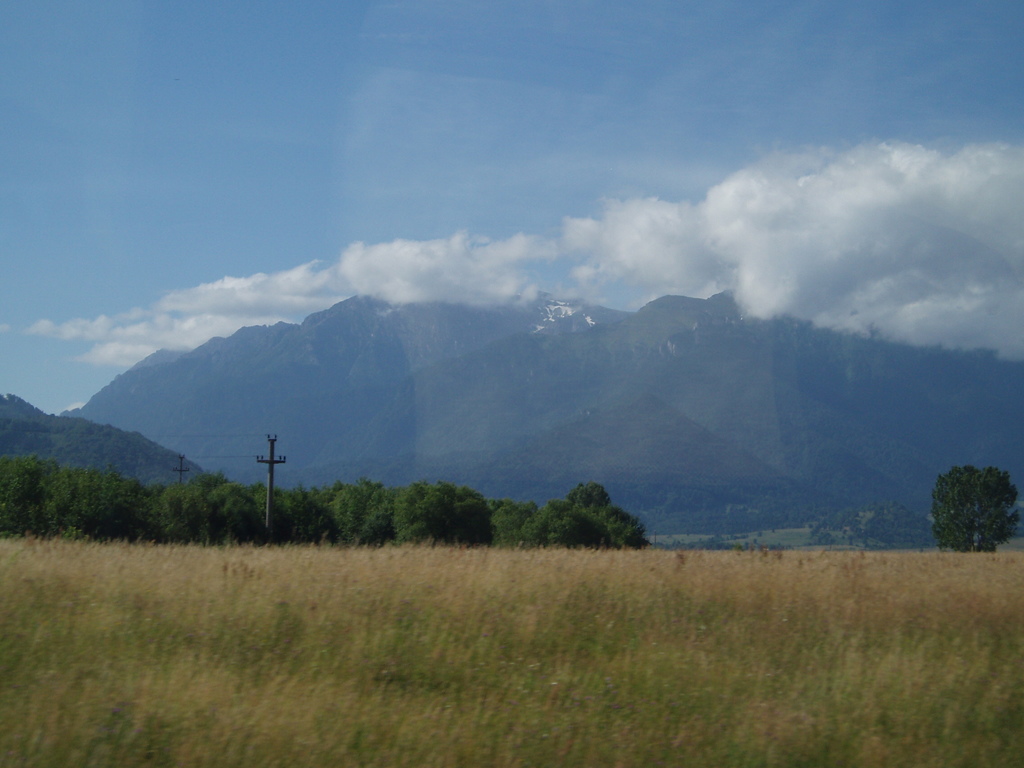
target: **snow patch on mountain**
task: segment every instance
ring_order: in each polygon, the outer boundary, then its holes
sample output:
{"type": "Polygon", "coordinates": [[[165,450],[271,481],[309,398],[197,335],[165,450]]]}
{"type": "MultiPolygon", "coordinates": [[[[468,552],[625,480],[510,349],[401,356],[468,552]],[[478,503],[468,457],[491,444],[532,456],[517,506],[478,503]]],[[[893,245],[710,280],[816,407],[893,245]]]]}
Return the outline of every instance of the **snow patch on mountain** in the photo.
{"type": "MultiPolygon", "coordinates": [[[[570,318],[582,309],[581,305],[560,300],[550,299],[544,304],[539,306],[541,314],[540,322],[534,328],[534,332],[540,332],[570,318]]],[[[587,315],[583,315],[585,320],[589,326],[595,325],[595,321],[587,315]]]]}

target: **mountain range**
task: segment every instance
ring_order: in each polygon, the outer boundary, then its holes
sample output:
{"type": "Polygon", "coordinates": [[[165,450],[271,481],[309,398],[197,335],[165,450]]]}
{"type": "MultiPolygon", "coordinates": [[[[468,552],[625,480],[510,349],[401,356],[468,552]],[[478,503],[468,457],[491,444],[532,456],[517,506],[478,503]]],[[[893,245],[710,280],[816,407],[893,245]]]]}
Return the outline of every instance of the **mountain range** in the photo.
{"type": "Polygon", "coordinates": [[[396,485],[423,479],[466,483],[488,496],[545,501],[591,479],[606,486],[616,503],[643,517],[652,531],[716,533],[802,523],[817,511],[893,501],[926,512],[935,477],[955,464],[997,465],[1019,475],[1024,469],[1020,432],[1024,410],[1024,363],[1001,360],[992,353],[913,347],[880,339],[825,330],[791,318],[761,320],[745,317],[728,293],[702,300],[668,295],[631,314],[542,296],[537,302],[490,308],[440,303],[396,305],[356,296],[299,323],[247,328],[183,354],[157,353],[115,379],[74,415],[140,433],[206,466],[245,481],[260,480],[266,468],[255,460],[272,434],[287,462],[276,470],[278,483],[317,485],[366,477],[396,485]]]}

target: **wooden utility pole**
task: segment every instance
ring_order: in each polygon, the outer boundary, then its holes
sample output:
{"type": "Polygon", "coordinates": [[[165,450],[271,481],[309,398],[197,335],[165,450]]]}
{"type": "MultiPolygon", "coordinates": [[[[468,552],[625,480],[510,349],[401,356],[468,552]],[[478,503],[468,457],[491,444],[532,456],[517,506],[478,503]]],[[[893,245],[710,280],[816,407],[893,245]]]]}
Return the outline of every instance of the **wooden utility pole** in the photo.
{"type": "Polygon", "coordinates": [[[179,483],[183,483],[183,477],[184,473],[190,471],[190,468],[184,466],[185,455],[178,455],[179,462],[179,466],[177,468],[173,468],[172,471],[179,473],[179,483]]]}
{"type": "Polygon", "coordinates": [[[271,529],[273,506],[274,470],[275,464],[282,464],[286,462],[286,457],[275,458],[275,449],[276,435],[272,436],[268,434],[267,437],[269,445],[269,457],[257,456],[257,463],[264,463],[268,465],[267,499],[266,502],[266,525],[268,532],[272,537],[272,527],[271,529]]]}

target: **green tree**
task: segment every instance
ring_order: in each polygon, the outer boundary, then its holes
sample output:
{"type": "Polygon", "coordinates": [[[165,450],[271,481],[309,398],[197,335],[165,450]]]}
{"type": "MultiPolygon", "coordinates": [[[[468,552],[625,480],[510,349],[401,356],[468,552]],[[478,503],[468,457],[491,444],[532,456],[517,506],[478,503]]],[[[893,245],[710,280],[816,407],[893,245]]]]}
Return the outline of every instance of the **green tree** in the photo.
{"type": "Polygon", "coordinates": [[[566,495],[566,501],[570,503],[578,510],[582,510],[593,522],[599,531],[600,540],[585,544],[591,546],[642,548],[649,544],[645,537],[645,528],[637,518],[616,505],[612,504],[610,496],[602,485],[592,481],[585,484],[579,484],[566,495]]]}
{"type": "Polygon", "coordinates": [[[531,501],[521,502],[510,499],[490,500],[493,543],[496,546],[514,547],[528,543],[524,537],[523,527],[538,511],[537,504],[531,501]]]}
{"type": "MultiPolygon", "coordinates": [[[[212,542],[264,542],[269,537],[265,528],[265,507],[258,504],[253,488],[225,480],[217,483],[207,489],[207,495],[210,502],[210,538],[212,542]]],[[[265,495],[262,500],[265,504],[265,495]]]]}
{"type": "Polygon", "coordinates": [[[578,484],[563,500],[552,499],[540,509],[518,506],[507,500],[495,503],[493,519],[496,545],[633,548],[640,548],[648,545],[642,523],[635,517],[612,503],[608,493],[599,483],[578,484]]]}
{"type": "Polygon", "coordinates": [[[49,521],[49,534],[60,533],[64,535],[81,535],[102,540],[134,540],[145,537],[149,532],[144,513],[149,503],[146,490],[136,479],[123,477],[113,470],[102,471],[90,468],[62,467],[49,476],[49,491],[46,503],[46,516],[49,521]]]}
{"type": "Polygon", "coordinates": [[[522,537],[524,544],[531,546],[587,547],[595,548],[609,545],[608,532],[586,508],[575,505],[566,500],[553,499],[549,501],[525,522],[522,528],[522,537]]]}
{"type": "Polygon", "coordinates": [[[300,486],[287,490],[275,489],[275,502],[280,498],[281,502],[275,506],[274,532],[278,540],[296,543],[336,542],[338,538],[338,528],[335,517],[329,505],[328,492],[318,489],[309,489],[300,486]]]}
{"type": "Polygon", "coordinates": [[[954,467],[948,472],[938,477],[932,495],[933,533],[939,548],[963,552],[993,552],[999,544],[1004,543],[1014,535],[1019,518],[1019,512],[1014,509],[1018,492],[1010,480],[1009,473],[994,467],[979,469],[968,465],[954,467]]]}
{"type": "Polygon", "coordinates": [[[56,462],[33,456],[0,457],[0,534],[22,535],[29,532],[41,536],[51,535],[57,531],[46,515],[46,505],[51,476],[59,470],[56,462]]]}
{"type": "Polygon", "coordinates": [[[332,488],[333,496],[330,505],[338,526],[340,540],[345,543],[379,545],[394,539],[394,512],[395,492],[385,487],[382,483],[361,478],[356,484],[345,484],[338,482],[332,488]]]}
{"type": "Polygon", "coordinates": [[[612,505],[611,499],[605,488],[596,482],[590,481],[585,484],[580,483],[566,495],[566,500],[575,506],[587,508],[603,507],[607,507],[612,505]]]}
{"type": "Polygon", "coordinates": [[[492,539],[491,520],[491,510],[485,498],[478,492],[466,486],[459,486],[446,482],[431,484],[420,481],[410,485],[400,491],[396,499],[394,519],[396,538],[399,542],[423,542],[475,544],[490,544],[492,539]]]}
{"type": "Polygon", "coordinates": [[[174,483],[164,488],[155,502],[153,516],[159,531],[158,539],[165,542],[187,543],[192,542],[210,543],[210,527],[211,511],[207,496],[209,489],[196,481],[185,484],[174,483]]]}

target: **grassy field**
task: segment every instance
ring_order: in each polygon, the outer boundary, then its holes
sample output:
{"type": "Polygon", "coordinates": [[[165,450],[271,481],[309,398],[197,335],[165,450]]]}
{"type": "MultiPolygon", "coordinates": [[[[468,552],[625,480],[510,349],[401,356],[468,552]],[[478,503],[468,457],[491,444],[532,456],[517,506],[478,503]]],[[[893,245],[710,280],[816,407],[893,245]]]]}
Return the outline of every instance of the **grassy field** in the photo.
{"type": "Polygon", "coordinates": [[[153,547],[0,540],[0,766],[801,766],[1018,766],[1024,753],[1024,555],[827,552],[512,551],[415,548],[366,549],[153,547]]]}

